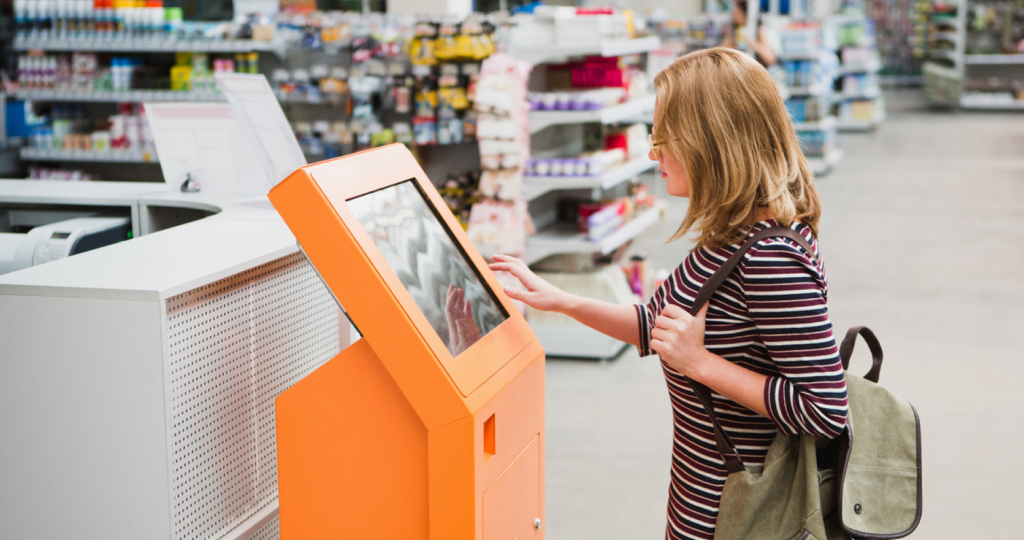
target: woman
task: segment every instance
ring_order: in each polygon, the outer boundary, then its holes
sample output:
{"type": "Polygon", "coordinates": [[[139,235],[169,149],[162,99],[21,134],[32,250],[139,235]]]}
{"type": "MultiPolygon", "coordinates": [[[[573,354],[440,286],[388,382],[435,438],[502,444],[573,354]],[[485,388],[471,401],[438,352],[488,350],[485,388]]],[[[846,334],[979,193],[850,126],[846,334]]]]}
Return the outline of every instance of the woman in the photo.
{"type": "Polygon", "coordinates": [[[835,438],[845,426],[848,409],[845,382],[828,312],[826,274],[815,239],[821,209],[809,166],[803,156],[779,93],[765,69],[739,51],[720,47],[685,55],[655,77],[656,101],[651,157],[657,160],[669,195],[690,198],[688,210],[673,240],[696,232],[697,246],[645,305],[623,306],[567,294],[534,275],[520,260],[497,255],[491,269],[511,272],[527,290],[506,289],[506,294],[537,309],[561,312],[607,335],[637,346],[642,356],[658,354],[662,361],[674,412],[674,442],[666,538],[711,539],[714,535],[721,494],[728,473],[717,450],[709,420],[685,376],[712,388],[716,414],[739,447],[745,465],[762,465],[768,448],[778,431],[835,438]],[[699,288],[750,234],[772,225],[788,226],[805,237],[815,251],[809,253],[789,239],[769,238],[756,244],[720,289],[694,318],[688,314],[699,288]]]}
{"type": "Polygon", "coordinates": [[[780,48],[780,40],[775,32],[765,26],[758,24],[756,37],[751,37],[746,35],[748,0],[737,0],[732,11],[732,24],[723,41],[723,46],[752,52],[755,59],[765,67],[769,67],[777,64],[777,56],[775,51],[780,48]]]}

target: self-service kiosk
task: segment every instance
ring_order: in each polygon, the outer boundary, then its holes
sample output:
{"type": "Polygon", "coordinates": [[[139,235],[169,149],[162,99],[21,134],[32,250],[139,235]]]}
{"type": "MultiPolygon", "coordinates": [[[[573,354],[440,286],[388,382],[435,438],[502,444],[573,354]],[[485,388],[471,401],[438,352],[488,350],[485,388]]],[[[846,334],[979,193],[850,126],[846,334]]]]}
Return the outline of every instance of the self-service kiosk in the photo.
{"type": "Polygon", "coordinates": [[[308,257],[364,337],[276,398],[276,415],[281,533],[284,540],[338,539],[531,540],[544,538],[544,353],[532,332],[409,151],[399,143],[303,167],[276,186],[268,195],[308,257]]]}

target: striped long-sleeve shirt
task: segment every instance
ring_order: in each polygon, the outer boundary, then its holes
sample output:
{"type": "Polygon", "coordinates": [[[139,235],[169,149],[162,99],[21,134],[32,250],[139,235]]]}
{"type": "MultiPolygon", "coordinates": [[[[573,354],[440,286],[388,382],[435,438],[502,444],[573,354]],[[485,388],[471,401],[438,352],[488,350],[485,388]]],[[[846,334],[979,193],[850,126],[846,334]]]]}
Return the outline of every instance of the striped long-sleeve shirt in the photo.
{"type": "MultiPolygon", "coordinates": [[[[761,465],[777,432],[835,438],[845,426],[848,407],[845,381],[831,323],[828,318],[826,273],[817,245],[808,227],[794,222],[792,228],[806,238],[816,253],[808,253],[791,239],[769,238],[756,243],[711,299],[706,323],[705,348],[735,364],[768,376],[763,395],[770,418],[763,417],[716,393],[712,393],[716,415],[738,448],[746,465],[761,465]]],[[[713,539],[721,495],[728,474],[716,447],[709,418],[685,378],[663,362],[674,413],[674,441],[666,539],[713,539]]],[[[740,245],[734,244],[712,251],[702,248],[694,250],[654,294],[649,303],[637,305],[642,356],[651,355],[650,341],[655,319],[669,302],[689,311],[699,289],[740,245]]],[[[755,224],[749,233],[778,224],[773,219],[755,224]]]]}

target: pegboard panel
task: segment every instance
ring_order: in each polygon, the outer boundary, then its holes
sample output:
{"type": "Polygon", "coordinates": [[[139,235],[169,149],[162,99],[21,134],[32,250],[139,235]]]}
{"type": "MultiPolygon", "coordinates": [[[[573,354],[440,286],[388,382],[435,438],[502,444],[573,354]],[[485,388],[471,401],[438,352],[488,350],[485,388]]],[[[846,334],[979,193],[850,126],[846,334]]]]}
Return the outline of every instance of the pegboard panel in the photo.
{"type": "Polygon", "coordinates": [[[277,496],[274,398],[339,352],[348,339],[348,321],[304,254],[296,253],[166,300],[165,359],[173,539],[218,539],[277,496]]]}
{"type": "Polygon", "coordinates": [[[280,540],[280,520],[279,516],[275,516],[272,520],[268,522],[249,538],[248,540],[280,540]]]}

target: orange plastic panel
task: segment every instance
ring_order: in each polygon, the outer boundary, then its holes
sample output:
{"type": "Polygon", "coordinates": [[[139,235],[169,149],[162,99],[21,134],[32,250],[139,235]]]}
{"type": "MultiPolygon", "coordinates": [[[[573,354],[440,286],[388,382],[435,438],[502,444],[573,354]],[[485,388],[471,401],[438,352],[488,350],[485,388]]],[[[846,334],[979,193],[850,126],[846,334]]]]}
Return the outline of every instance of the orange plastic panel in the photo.
{"type": "Polygon", "coordinates": [[[335,538],[375,540],[389,538],[415,540],[428,538],[427,430],[364,339],[359,340],[278,397],[276,401],[276,416],[280,510],[282,537],[293,539],[318,539],[335,538]]]}
{"type": "Polygon", "coordinates": [[[531,540],[543,538],[540,501],[539,493],[541,484],[539,440],[535,438],[483,496],[483,540],[531,540]]]}

